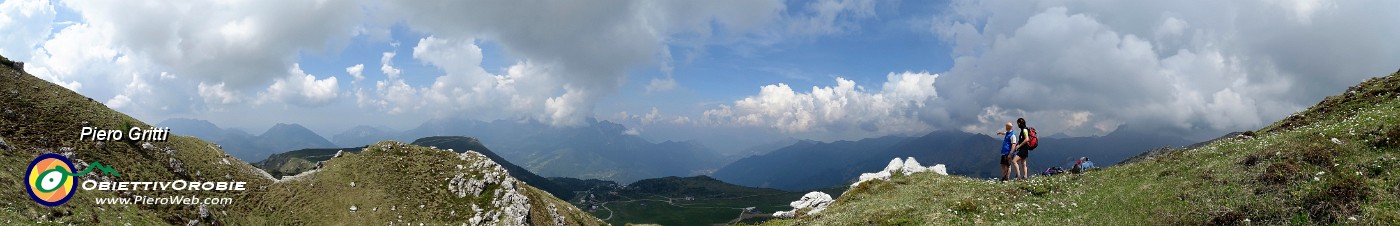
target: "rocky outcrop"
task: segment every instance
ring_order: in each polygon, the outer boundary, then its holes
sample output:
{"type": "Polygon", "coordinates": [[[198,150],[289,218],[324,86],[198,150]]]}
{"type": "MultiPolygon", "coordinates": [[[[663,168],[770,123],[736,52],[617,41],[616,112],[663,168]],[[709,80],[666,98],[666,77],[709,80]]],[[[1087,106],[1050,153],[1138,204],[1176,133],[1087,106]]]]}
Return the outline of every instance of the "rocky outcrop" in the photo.
{"type": "MultiPolygon", "coordinates": [[[[888,180],[892,175],[896,174],[911,175],[915,173],[930,172],[936,173],[942,175],[947,175],[946,165],[940,164],[929,167],[922,166],[914,157],[908,157],[907,159],[893,158],[884,169],[878,172],[870,173],[864,173],[860,176],[858,181],[851,185],[852,189],[864,182],[872,180],[888,180]]],[[[822,192],[813,191],[805,195],[800,199],[789,204],[794,210],[774,212],[773,216],[777,218],[793,218],[805,215],[818,214],[834,201],[830,195],[822,192]]]]}
{"type": "Polygon", "coordinates": [[[490,206],[482,207],[473,206],[473,216],[469,219],[473,225],[487,224],[506,225],[524,225],[531,209],[528,198],[519,190],[520,182],[513,177],[502,167],[482,154],[472,151],[460,153],[459,158],[473,163],[470,165],[457,165],[456,169],[465,171],[456,175],[448,181],[448,190],[458,198],[488,195],[494,200],[490,206]]]}
{"type": "Polygon", "coordinates": [[[813,191],[806,194],[800,199],[789,204],[794,209],[789,211],[778,211],[773,214],[774,217],[781,218],[792,218],[803,215],[817,214],[823,210],[835,200],[829,195],[822,192],[813,191]]]}
{"type": "Polygon", "coordinates": [[[853,188],[864,182],[872,180],[888,180],[894,173],[901,173],[907,176],[915,173],[926,172],[933,172],[942,175],[947,175],[946,165],[938,164],[931,167],[922,166],[914,157],[908,157],[906,161],[899,158],[892,159],[882,171],[871,173],[864,173],[859,176],[859,180],[850,186],[853,188]]]}
{"type": "Polygon", "coordinates": [[[0,66],[8,67],[13,69],[17,71],[23,71],[24,63],[22,62],[17,61],[13,61],[9,59],[2,56],[0,56],[0,66]]]}

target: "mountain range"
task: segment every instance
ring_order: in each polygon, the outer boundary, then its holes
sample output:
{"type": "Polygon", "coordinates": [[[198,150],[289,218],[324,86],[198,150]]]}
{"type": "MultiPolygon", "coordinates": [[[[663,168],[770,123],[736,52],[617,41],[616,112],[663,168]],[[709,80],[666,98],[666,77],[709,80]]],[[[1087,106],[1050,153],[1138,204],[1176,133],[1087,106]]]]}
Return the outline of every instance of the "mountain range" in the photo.
{"type": "MultiPolygon", "coordinates": [[[[848,184],[861,173],[879,171],[890,159],[898,157],[914,157],[923,164],[946,164],[950,173],[972,177],[988,178],[1000,176],[998,156],[1001,140],[988,135],[943,130],[916,137],[889,136],[852,141],[823,142],[805,141],[764,154],[737,160],[712,174],[715,178],[740,185],[795,190],[807,190],[848,184]]],[[[1108,135],[1095,137],[1051,138],[1047,137],[1041,138],[1041,145],[1029,155],[1030,172],[1037,173],[1049,167],[1066,166],[1080,157],[1087,157],[1104,167],[1153,148],[1191,144],[1193,142],[1180,138],[1136,131],[1130,127],[1123,127],[1108,135]]]]}
{"type": "Polygon", "coordinates": [[[542,176],[608,180],[627,183],[647,178],[700,175],[712,172],[724,164],[724,158],[712,150],[694,141],[672,141],[652,142],[638,136],[626,133],[627,128],[619,124],[590,118],[581,126],[553,126],[530,120],[496,120],[491,122],[462,119],[438,119],[430,120],[415,128],[403,131],[390,131],[386,129],[366,126],[357,126],[333,137],[339,145],[361,145],[381,140],[413,141],[419,138],[438,136],[464,136],[476,138],[504,158],[542,176]]]}
{"type": "Polygon", "coordinates": [[[232,155],[247,162],[258,162],[273,154],[302,149],[313,148],[333,148],[338,146],[299,124],[278,123],[259,135],[253,135],[241,130],[221,128],[214,124],[205,120],[182,118],[171,118],[156,124],[160,127],[168,127],[175,133],[196,137],[216,143],[226,150],[232,155]]]}

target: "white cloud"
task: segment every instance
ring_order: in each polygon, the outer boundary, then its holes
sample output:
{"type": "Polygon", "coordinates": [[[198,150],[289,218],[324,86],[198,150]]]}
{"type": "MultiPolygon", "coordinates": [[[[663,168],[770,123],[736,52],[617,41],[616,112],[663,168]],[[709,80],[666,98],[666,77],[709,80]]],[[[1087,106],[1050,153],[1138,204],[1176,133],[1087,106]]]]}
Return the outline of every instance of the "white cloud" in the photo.
{"type": "Polygon", "coordinates": [[[925,132],[930,129],[928,125],[919,121],[919,110],[939,97],[934,85],[939,74],[904,72],[887,74],[887,80],[879,91],[867,91],[865,87],[856,85],[854,81],[841,78],[836,79],[836,86],[814,87],[809,92],[799,93],[783,83],[763,86],[758,94],[734,102],[733,106],[723,105],[715,109],[708,110],[703,113],[706,123],[722,125],[771,127],[786,133],[821,132],[844,133],[850,132],[883,134],[925,132]]]}
{"type": "Polygon", "coordinates": [[[436,77],[430,85],[417,87],[407,84],[392,63],[395,53],[387,52],[381,60],[381,71],[389,75],[386,80],[376,81],[372,94],[357,87],[356,95],[361,106],[376,108],[392,114],[397,114],[415,111],[437,116],[460,115],[481,119],[489,119],[529,117],[553,124],[581,123],[581,117],[576,117],[577,110],[572,107],[585,105],[567,102],[574,99],[566,88],[562,90],[553,65],[538,65],[530,61],[521,61],[507,68],[503,74],[492,74],[481,68],[482,52],[473,39],[448,39],[431,36],[420,40],[413,50],[412,57],[430,66],[441,68],[446,74],[436,77]]]}
{"type": "Polygon", "coordinates": [[[51,33],[53,22],[57,13],[47,0],[9,0],[0,3],[0,40],[5,40],[0,46],[0,54],[15,60],[25,60],[29,59],[33,49],[39,44],[46,40],[51,33]]]}
{"type": "Polygon", "coordinates": [[[348,67],[344,70],[350,75],[351,75],[354,80],[352,81],[359,81],[364,79],[363,72],[364,68],[364,64],[356,64],[356,65],[348,67]]]}
{"type": "Polygon", "coordinates": [[[313,75],[305,73],[301,68],[299,64],[294,64],[290,70],[287,77],[275,79],[273,84],[269,86],[266,90],[258,94],[257,104],[263,104],[273,102],[288,103],[303,106],[318,106],[327,104],[338,97],[339,93],[339,85],[336,77],[328,77],[324,79],[318,79],[313,75]]]}
{"type": "MultiPolygon", "coordinates": [[[[676,2],[632,1],[592,2],[447,1],[441,2],[314,1],[292,2],[262,0],[240,1],[159,1],[139,3],[95,1],[37,1],[13,0],[0,3],[0,35],[8,41],[0,47],[0,53],[28,62],[35,75],[125,108],[160,109],[152,114],[224,109],[246,103],[258,104],[276,102],[306,106],[324,106],[340,96],[338,83],[348,79],[352,89],[342,95],[354,95],[359,106],[395,114],[420,111],[442,116],[475,111],[464,106],[495,107],[502,109],[472,116],[485,119],[531,117],[557,125],[576,125],[593,114],[593,106],[601,97],[615,93],[634,68],[658,65],[668,74],[646,85],[648,93],[679,88],[671,73],[670,48],[708,48],[711,44],[750,42],[765,45],[791,35],[820,35],[856,29],[855,19],[873,17],[873,1],[818,1],[788,13],[783,0],[676,2]],[[384,53],[379,66],[386,78],[364,83],[364,64],[347,67],[346,74],[318,78],[300,71],[299,56],[310,53],[338,53],[352,38],[363,36],[376,41],[391,38],[388,27],[398,24],[436,37],[418,46],[447,48],[441,50],[415,49],[413,58],[446,71],[430,85],[411,83],[423,75],[407,75],[392,63],[396,52],[384,53]],[[480,69],[481,51],[473,44],[478,41],[498,43],[510,56],[520,59],[499,75],[480,69]],[[67,8],[78,18],[59,32],[52,32],[56,6],[67,8]],[[149,93],[137,87],[161,87],[179,86],[149,93]],[[519,15],[532,15],[540,18],[520,21],[519,15]]],[[[396,47],[398,40],[386,40],[396,47]]]]}
{"type": "Polygon", "coordinates": [[[675,89],[678,85],[676,81],[672,78],[669,77],[664,79],[660,78],[653,78],[648,85],[645,86],[645,92],[648,93],[669,91],[675,89]]]}
{"type": "Polygon", "coordinates": [[[1020,1],[955,1],[949,15],[938,17],[931,30],[953,46],[954,65],[940,80],[939,90],[947,106],[947,120],[926,120],[934,126],[981,130],[985,125],[1025,116],[1041,130],[1081,135],[1102,134],[1124,124],[1187,134],[1252,129],[1291,113],[1364,78],[1392,72],[1400,60],[1400,50],[1388,40],[1400,39],[1400,28],[1379,21],[1400,21],[1400,16],[1383,12],[1382,8],[1397,8],[1397,2],[1241,1],[1105,2],[1072,1],[1026,4],[1020,1]],[[987,114],[993,106],[1008,114],[987,114]]]}
{"type": "MultiPolygon", "coordinates": [[[[593,2],[444,1],[429,3],[390,2],[388,7],[401,14],[409,26],[434,34],[415,48],[415,58],[443,69],[447,73],[422,93],[431,101],[441,102],[444,93],[474,94],[466,98],[451,98],[456,102],[477,105],[507,100],[510,104],[489,106],[503,106],[510,111],[530,116],[554,125],[577,125],[592,114],[593,107],[600,97],[616,92],[631,68],[663,64],[670,59],[657,59],[669,42],[691,40],[672,40],[676,33],[702,40],[714,34],[716,28],[738,35],[753,31],[775,19],[784,5],[779,1],[662,2],[638,1],[593,2]],[[506,51],[524,58],[505,75],[490,75],[480,69],[480,49],[465,50],[451,48],[469,46],[478,38],[500,43],[506,51]],[[538,19],[518,20],[519,15],[533,15],[538,19]],[[474,87],[469,90],[453,87],[474,87]],[[482,96],[502,96],[489,99],[482,96]]],[[[674,88],[675,84],[662,80],[648,90],[657,91],[674,88]]],[[[453,111],[455,107],[430,106],[436,111],[453,111]]]]}
{"type": "MultiPolygon", "coordinates": [[[[462,111],[464,106],[497,106],[502,113],[480,113],[480,109],[472,109],[474,117],[527,116],[555,125],[577,125],[592,114],[593,106],[601,97],[615,93],[631,69],[642,66],[660,66],[667,77],[654,79],[644,87],[648,93],[672,90],[679,86],[670,73],[672,65],[670,46],[702,48],[709,43],[751,42],[762,45],[785,36],[839,33],[856,27],[852,20],[874,16],[874,2],[867,0],[813,2],[801,10],[784,14],[786,6],[781,0],[761,1],[654,2],[648,1],[577,2],[466,1],[420,2],[389,2],[386,7],[402,16],[409,27],[434,34],[415,47],[414,58],[444,70],[447,74],[437,78],[432,86],[417,88],[426,103],[455,103],[454,105],[422,104],[424,110],[440,113],[462,111]],[[499,43],[508,52],[523,58],[503,75],[491,75],[480,68],[480,49],[473,44],[477,39],[499,43]],[[537,19],[519,20],[518,15],[533,15],[537,19]]],[[[393,85],[393,76],[387,82],[393,85]]]]}
{"type": "Polygon", "coordinates": [[[84,19],[81,23],[109,33],[105,41],[125,55],[140,58],[176,76],[201,82],[224,83],[230,88],[241,89],[266,85],[276,79],[285,77],[296,60],[297,54],[304,51],[326,50],[347,42],[361,24],[363,15],[359,1],[306,1],[292,2],[268,0],[238,1],[181,1],[175,0],[140,3],[101,1],[64,1],[63,5],[76,11],[84,19]]]}
{"type": "Polygon", "coordinates": [[[227,88],[224,83],[210,84],[201,83],[197,85],[198,94],[199,93],[206,103],[221,104],[231,104],[241,102],[241,96],[238,92],[227,88]]]}

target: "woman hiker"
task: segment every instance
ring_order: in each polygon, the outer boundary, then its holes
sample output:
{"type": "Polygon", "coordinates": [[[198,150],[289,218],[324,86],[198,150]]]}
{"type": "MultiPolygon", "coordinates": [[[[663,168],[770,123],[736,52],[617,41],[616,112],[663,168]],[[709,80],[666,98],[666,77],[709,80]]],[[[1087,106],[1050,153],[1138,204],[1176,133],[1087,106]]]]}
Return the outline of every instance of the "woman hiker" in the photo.
{"type": "Polygon", "coordinates": [[[1018,137],[1015,141],[1015,145],[1012,146],[1015,153],[1013,161],[1013,171],[1016,167],[1020,167],[1017,173],[1019,179],[1027,179],[1028,169],[1027,159],[1030,151],[1028,146],[1025,144],[1028,139],[1027,135],[1029,132],[1024,118],[1018,118],[1016,122],[1019,129],[1015,132],[1018,137]]]}

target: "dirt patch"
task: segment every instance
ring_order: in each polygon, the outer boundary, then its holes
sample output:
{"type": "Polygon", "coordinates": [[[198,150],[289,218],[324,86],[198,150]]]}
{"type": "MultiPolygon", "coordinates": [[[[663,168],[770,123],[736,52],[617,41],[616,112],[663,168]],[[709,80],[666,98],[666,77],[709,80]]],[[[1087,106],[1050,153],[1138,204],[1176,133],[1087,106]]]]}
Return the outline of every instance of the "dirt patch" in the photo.
{"type": "Polygon", "coordinates": [[[1243,158],[1239,163],[1240,164],[1246,167],[1251,167],[1259,163],[1259,161],[1263,159],[1263,154],[1259,153],[1251,153],[1243,158]]]}
{"type": "Polygon", "coordinates": [[[1243,211],[1238,209],[1224,209],[1210,212],[1211,218],[1205,223],[1208,225],[1238,225],[1242,223],[1244,219],[1248,219],[1247,211],[1243,211]]]}
{"type": "Polygon", "coordinates": [[[1360,210],[1360,203],[1366,200],[1370,193],[1363,179],[1356,176],[1342,176],[1331,178],[1324,190],[1313,192],[1303,199],[1303,203],[1309,206],[1308,211],[1311,218],[1335,223],[1340,221],[1348,216],[1356,215],[1360,210]]]}
{"type": "Polygon", "coordinates": [[[1310,140],[1305,142],[1305,144],[1297,150],[1299,159],[1310,164],[1325,168],[1331,168],[1333,164],[1335,155],[1336,155],[1339,149],[1336,145],[1332,144],[1331,141],[1310,140]]]}
{"type": "Polygon", "coordinates": [[[1265,170],[1256,177],[1258,181],[1266,185],[1272,185],[1276,186],[1281,185],[1285,185],[1299,176],[1300,167],[1295,163],[1288,161],[1282,161],[1280,162],[1276,162],[1266,167],[1265,170]]]}
{"type": "Polygon", "coordinates": [[[1391,124],[1387,124],[1378,127],[1371,131],[1367,132],[1367,136],[1366,138],[1367,142],[1373,146],[1382,147],[1393,147],[1400,146],[1400,125],[1391,124]]]}

